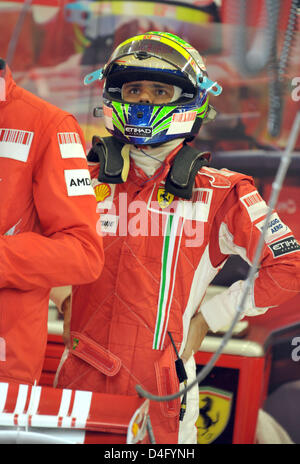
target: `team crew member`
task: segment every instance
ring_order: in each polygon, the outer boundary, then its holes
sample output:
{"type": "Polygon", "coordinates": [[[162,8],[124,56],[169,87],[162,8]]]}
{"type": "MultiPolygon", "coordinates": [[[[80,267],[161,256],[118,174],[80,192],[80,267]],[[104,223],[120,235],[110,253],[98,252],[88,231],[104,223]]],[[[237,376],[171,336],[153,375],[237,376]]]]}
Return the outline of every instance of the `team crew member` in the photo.
{"type": "Polygon", "coordinates": [[[1,79],[5,81],[5,93],[1,93],[0,110],[0,310],[0,381],[13,381],[32,384],[39,381],[46,347],[49,294],[51,287],[92,282],[99,277],[103,264],[103,252],[102,241],[96,231],[96,201],[87,164],[82,133],[74,117],[42,100],[16,85],[5,62],[1,60],[1,79]]]}
{"type": "MultiPolygon", "coordinates": [[[[116,49],[105,68],[87,77],[87,83],[99,78],[105,78],[103,97],[105,124],[112,137],[93,139],[93,147],[88,156],[92,181],[96,194],[105,251],[105,265],[101,277],[95,283],[75,287],[73,293],[70,345],[72,349],[66,351],[56,376],[56,386],[134,396],[137,383],[153,394],[168,395],[176,393],[185,376],[183,372],[178,376],[175,367],[177,353],[184,359],[188,383],[195,378],[195,364],[192,353],[198,350],[208,329],[216,331],[231,323],[245,284],[240,280],[206,303],[201,304],[208,286],[231,254],[238,254],[251,264],[268,208],[256,189],[251,177],[224,169],[218,170],[208,167],[208,157],[186,143],[198,133],[202,123],[210,120],[215,112],[208,102],[208,92],[220,93],[220,87],[208,78],[202,58],[193,47],[172,34],[151,32],[127,40],[116,49]]],[[[259,270],[253,287],[247,296],[244,314],[250,316],[264,313],[270,307],[286,301],[300,291],[300,245],[274,210],[267,235],[259,270]]],[[[150,416],[156,443],[196,443],[196,422],[199,412],[199,396],[197,385],[187,394],[186,409],[181,407],[180,400],[150,403],[150,416]]]]}

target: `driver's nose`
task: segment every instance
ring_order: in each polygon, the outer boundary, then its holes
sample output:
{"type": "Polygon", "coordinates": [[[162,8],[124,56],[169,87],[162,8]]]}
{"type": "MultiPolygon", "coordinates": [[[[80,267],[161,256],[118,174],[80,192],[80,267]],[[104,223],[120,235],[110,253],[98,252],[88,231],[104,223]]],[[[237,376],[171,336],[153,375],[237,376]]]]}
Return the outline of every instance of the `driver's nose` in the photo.
{"type": "Polygon", "coordinates": [[[150,104],[154,102],[153,101],[151,93],[148,88],[142,88],[141,91],[139,101],[141,103],[146,103],[150,104]]]}

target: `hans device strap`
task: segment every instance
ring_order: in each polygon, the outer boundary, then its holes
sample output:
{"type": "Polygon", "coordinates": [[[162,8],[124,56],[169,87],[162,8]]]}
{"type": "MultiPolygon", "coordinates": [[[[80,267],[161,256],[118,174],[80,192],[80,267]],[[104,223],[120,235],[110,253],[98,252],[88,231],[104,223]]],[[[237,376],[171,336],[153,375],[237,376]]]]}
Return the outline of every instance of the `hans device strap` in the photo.
{"type": "Polygon", "coordinates": [[[114,137],[106,137],[102,138],[95,135],[92,140],[92,147],[88,154],[87,161],[96,162],[100,161],[100,167],[98,177],[98,181],[116,184],[126,182],[129,169],[129,146],[126,154],[124,154],[125,145],[114,137]]]}
{"type": "MultiPolygon", "coordinates": [[[[129,145],[125,145],[113,137],[104,137],[94,136],[92,140],[92,147],[88,155],[88,161],[93,162],[100,162],[100,167],[98,177],[98,181],[114,184],[126,182],[129,169],[129,145]]],[[[165,190],[180,198],[191,199],[196,173],[204,166],[209,165],[210,153],[199,153],[198,150],[188,145],[184,144],[176,156],[167,176],[165,184],[165,190]]]]}
{"type": "Polygon", "coordinates": [[[210,153],[199,153],[198,150],[188,145],[184,144],[183,146],[176,156],[167,176],[165,184],[165,190],[169,193],[181,198],[188,199],[192,198],[192,192],[196,176],[198,172],[203,166],[209,165],[210,153]]]}

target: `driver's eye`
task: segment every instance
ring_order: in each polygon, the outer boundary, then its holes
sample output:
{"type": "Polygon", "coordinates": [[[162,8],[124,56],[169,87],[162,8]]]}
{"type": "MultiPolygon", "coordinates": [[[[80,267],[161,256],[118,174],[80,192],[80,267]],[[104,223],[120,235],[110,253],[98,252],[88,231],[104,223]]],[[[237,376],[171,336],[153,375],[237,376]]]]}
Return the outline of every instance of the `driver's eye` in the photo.
{"type": "Polygon", "coordinates": [[[128,93],[133,94],[137,94],[139,92],[139,88],[131,88],[127,90],[128,93]]]}

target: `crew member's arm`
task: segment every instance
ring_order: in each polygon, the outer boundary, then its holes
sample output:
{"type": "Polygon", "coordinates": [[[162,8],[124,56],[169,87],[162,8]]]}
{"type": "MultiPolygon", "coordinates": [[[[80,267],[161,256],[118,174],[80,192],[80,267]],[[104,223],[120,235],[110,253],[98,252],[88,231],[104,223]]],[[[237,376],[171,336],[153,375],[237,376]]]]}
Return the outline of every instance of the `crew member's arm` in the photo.
{"type": "Polygon", "coordinates": [[[101,238],[96,232],[96,223],[98,218],[96,214],[96,202],[92,187],[83,145],[83,136],[77,123],[72,116],[66,116],[59,125],[50,124],[45,133],[40,135],[40,152],[35,158],[35,162],[33,170],[33,190],[34,202],[41,226],[42,234],[31,232],[20,233],[12,236],[0,236],[0,288],[6,287],[17,288],[25,290],[37,287],[42,287],[46,288],[87,283],[95,280],[100,274],[103,264],[103,251],[101,238]]]}
{"type": "Polygon", "coordinates": [[[50,294],[50,298],[56,306],[58,310],[63,316],[64,319],[63,324],[63,332],[62,336],[64,343],[66,347],[70,347],[71,338],[70,334],[71,312],[72,308],[71,304],[72,288],[71,286],[66,286],[62,287],[56,287],[51,289],[50,294]]]}
{"type": "Polygon", "coordinates": [[[72,287],[70,286],[65,286],[61,287],[55,287],[51,289],[50,294],[50,298],[57,308],[60,313],[63,314],[63,305],[66,299],[71,296],[72,291],[72,287]]]}

